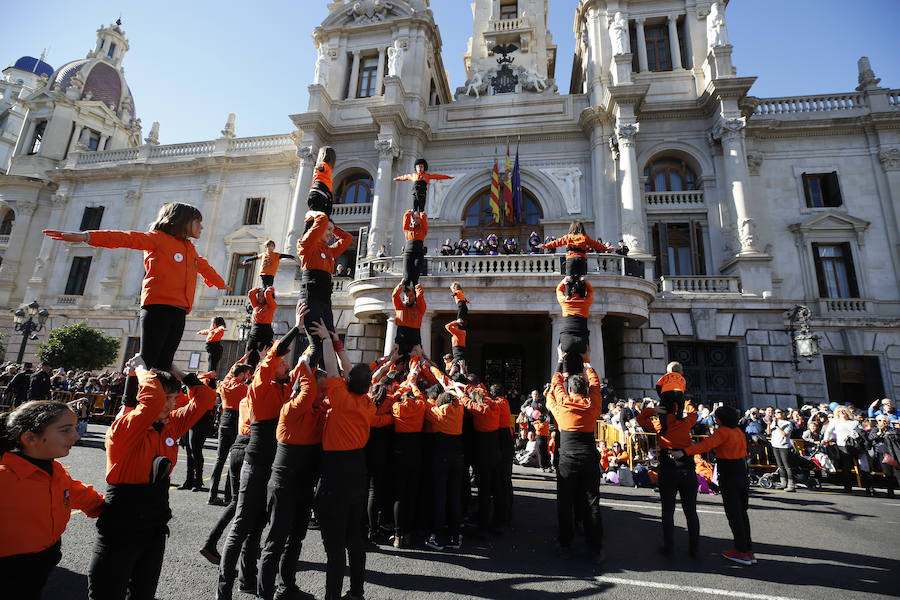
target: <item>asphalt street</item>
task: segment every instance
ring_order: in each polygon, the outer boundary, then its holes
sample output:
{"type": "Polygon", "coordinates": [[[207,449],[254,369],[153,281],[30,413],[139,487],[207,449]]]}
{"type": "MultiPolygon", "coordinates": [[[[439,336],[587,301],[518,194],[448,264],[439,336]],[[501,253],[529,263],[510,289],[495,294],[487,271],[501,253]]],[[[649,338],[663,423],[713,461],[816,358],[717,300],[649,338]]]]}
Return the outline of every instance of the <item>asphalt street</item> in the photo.
{"type": "MultiPolygon", "coordinates": [[[[516,494],[513,531],[480,542],[465,536],[460,552],[432,552],[419,539],[413,548],[399,550],[386,546],[367,555],[366,599],[395,599],[532,598],[540,600],[571,598],[637,599],[699,599],[721,597],[762,600],[886,598],[898,596],[900,500],[835,493],[837,488],[826,486],[823,492],[800,491],[794,494],[753,489],[750,517],[758,565],[743,567],[720,558],[719,551],[732,547],[730,534],[719,496],[701,496],[698,504],[701,527],[701,557],[688,559],[684,518],[676,514],[676,557],[670,560],[655,554],[661,538],[658,498],[653,490],[605,486],[603,490],[606,561],[600,568],[577,556],[563,561],[555,545],[556,524],[555,483],[552,475],[516,466],[514,483],[516,494]]],[[[174,517],[157,595],[159,600],[213,599],[217,569],[198,554],[199,546],[223,508],[206,505],[206,494],[172,489],[170,496],[174,517]]],[[[63,538],[63,559],[46,586],[43,598],[55,600],[86,599],[86,575],[96,532],[94,522],[76,511],[63,538]]],[[[60,461],[69,468],[72,476],[102,491],[105,487],[104,427],[92,424],[85,439],[60,461]]],[[[322,599],[324,593],[324,555],[318,530],[309,532],[298,567],[298,585],[322,599]]],[[[185,479],[185,457],[181,451],[172,481],[177,484],[185,479]]],[[[210,474],[216,441],[207,441],[205,476],[210,474]]],[[[253,598],[235,590],[235,599],[253,598]]]]}

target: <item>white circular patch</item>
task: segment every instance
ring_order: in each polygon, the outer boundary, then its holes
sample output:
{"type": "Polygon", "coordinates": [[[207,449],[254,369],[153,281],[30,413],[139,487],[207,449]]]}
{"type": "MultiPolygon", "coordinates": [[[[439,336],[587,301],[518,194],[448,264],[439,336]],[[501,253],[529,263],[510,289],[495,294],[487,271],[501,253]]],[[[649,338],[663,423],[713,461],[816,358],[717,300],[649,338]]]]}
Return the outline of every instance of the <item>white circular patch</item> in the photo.
{"type": "Polygon", "coordinates": [[[325,253],[321,253],[321,255],[320,255],[322,259],[326,259],[326,255],[325,253]]]}
{"type": "Polygon", "coordinates": [[[178,252],[177,251],[174,255],[174,260],[179,263],[183,261],[184,258],[182,254],[178,252]]]}
{"type": "Polygon", "coordinates": [[[169,437],[168,436],[165,440],[165,444],[169,447],[171,447],[175,445],[175,441],[173,438],[169,437]]]}

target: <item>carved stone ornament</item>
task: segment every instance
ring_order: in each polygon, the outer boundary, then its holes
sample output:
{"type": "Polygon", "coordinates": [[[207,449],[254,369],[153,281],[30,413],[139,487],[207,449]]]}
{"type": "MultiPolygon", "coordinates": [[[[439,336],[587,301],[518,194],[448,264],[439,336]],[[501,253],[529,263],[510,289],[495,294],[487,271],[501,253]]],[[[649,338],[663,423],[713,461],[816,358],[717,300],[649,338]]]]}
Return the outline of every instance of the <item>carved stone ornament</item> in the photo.
{"type": "Polygon", "coordinates": [[[16,204],[16,208],[19,213],[27,215],[33,215],[37,207],[37,203],[33,201],[29,200],[19,200],[16,204]]]}
{"type": "Polygon", "coordinates": [[[757,238],[756,233],[756,225],[754,219],[746,218],[739,223],[739,239],[742,250],[755,250],[757,238]]]}
{"type": "Polygon", "coordinates": [[[543,92],[552,86],[555,80],[541,76],[537,71],[530,67],[520,69],[520,80],[525,80],[522,84],[522,89],[528,91],[539,93],[543,92]]]}
{"type": "Polygon", "coordinates": [[[327,86],[328,80],[329,62],[328,49],[325,45],[318,47],[318,54],[315,66],[315,73],[313,83],[318,85],[327,86]]]}
{"type": "Polygon", "coordinates": [[[714,48],[728,45],[728,37],[724,6],[720,0],[716,0],[710,7],[710,12],[706,19],[707,23],[707,35],[709,48],[714,48]]]}
{"type": "Polygon", "coordinates": [[[145,141],[149,145],[159,145],[159,129],[160,125],[158,121],[154,121],[152,125],[151,124],[151,129],[145,141]]]}
{"type": "Polygon", "coordinates": [[[235,137],[235,113],[229,113],[224,127],[221,131],[221,135],[225,138],[231,139],[235,137]]]}
{"type": "Polygon", "coordinates": [[[439,215],[443,204],[449,190],[461,175],[454,173],[449,175],[454,179],[440,180],[432,181],[429,185],[429,198],[428,202],[430,206],[429,215],[434,216],[439,215]]]}
{"type": "Polygon", "coordinates": [[[616,12],[614,16],[610,21],[609,26],[609,32],[613,53],[615,55],[624,55],[630,53],[630,48],[628,26],[628,22],[621,12],[616,12]]]}
{"type": "Polygon", "coordinates": [[[140,190],[134,189],[129,189],[125,191],[124,195],[127,205],[133,205],[137,202],[142,198],[143,194],[140,190]]]}
{"type": "Polygon", "coordinates": [[[353,24],[363,24],[379,22],[386,19],[388,10],[392,7],[392,3],[384,0],[360,0],[352,3],[350,13],[353,19],[353,24]]]}
{"type": "Polygon", "coordinates": [[[738,138],[743,134],[743,130],[745,126],[744,120],[739,118],[730,118],[716,124],[712,133],[712,137],[724,141],[730,141],[738,138]]]}
{"type": "Polygon", "coordinates": [[[61,207],[67,204],[70,199],[70,194],[58,192],[51,195],[51,201],[54,207],[61,207]]]}
{"type": "Polygon", "coordinates": [[[389,158],[393,160],[399,157],[400,153],[400,149],[394,142],[393,138],[380,138],[375,141],[374,145],[381,159],[389,158]]]}
{"type": "Polygon", "coordinates": [[[545,169],[541,170],[552,179],[562,194],[565,201],[568,214],[576,214],[581,213],[580,184],[583,175],[581,169],[576,167],[566,167],[568,168],[545,169]]]}
{"type": "Polygon", "coordinates": [[[219,191],[219,185],[214,183],[206,183],[208,184],[203,184],[202,189],[204,196],[208,199],[214,199],[219,191]]]}
{"type": "Polygon", "coordinates": [[[758,176],[760,173],[760,169],[764,161],[764,157],[762,153],[756,152],[747,152],[747,164],[751,175],[758,176]]]}
{"type": "Polygon", "coordinates": [[[619,126],[616,131],[616,135],[620,146],[634,146],[635,137],[639,130],[639,126],[635,124],[625,124],[619,126]]]}
{"type": "Polygon", "coordinates": [[[300,146],[297,150],[297,155],[303,163],[312,162],[314,154],[312,146],[300,146]]]}
{"type": "Polygon", "coordinates": [[[883,169],[886,171],[893,171],[900,170],[900,148],[889,148],[880,151],[878,157],[883,169]]]}
{"type": "Polygon", "coordinates": [[[876,88],[882,79],[876,77],[871,65],[869,57],[862,56],[858,61],[858,85],[856,89],[858,91],[863,91],[867,89],[876,88]]]}
{"type": "Polygon", "coordinates": [[[611,152],[613,156],[614,160],[618,160],[620,156],[619,145],[617,137],[615,135],[611,135],[608,139],[608,144],[611,152]]]}
{"type": "Polygon", "coordinates": [[[408,41],[404,39],[396,39],[391,46],[387,48],[388,64],[388,71],[387,75],[393,77],[400,77],[402,73],[405,56],[408,45],[408,41]]]}

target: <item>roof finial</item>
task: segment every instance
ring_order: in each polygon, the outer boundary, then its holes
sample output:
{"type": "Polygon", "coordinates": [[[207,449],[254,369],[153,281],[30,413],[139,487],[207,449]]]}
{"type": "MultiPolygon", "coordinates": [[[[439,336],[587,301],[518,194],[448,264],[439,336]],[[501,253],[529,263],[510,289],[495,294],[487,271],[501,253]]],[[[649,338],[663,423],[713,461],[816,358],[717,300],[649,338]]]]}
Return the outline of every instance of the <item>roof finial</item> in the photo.
{"type": "Polygon", "coordinates": [[[44,48],[40,56],[40,61],[44,61],[46,56],[47,48],[44,48]]]}
{"type": "Polygon", "coordinates": [[[120,27],[122,25],[121,12],[118,18],[115,23],[116,23],[116,25],[120,27]]]}

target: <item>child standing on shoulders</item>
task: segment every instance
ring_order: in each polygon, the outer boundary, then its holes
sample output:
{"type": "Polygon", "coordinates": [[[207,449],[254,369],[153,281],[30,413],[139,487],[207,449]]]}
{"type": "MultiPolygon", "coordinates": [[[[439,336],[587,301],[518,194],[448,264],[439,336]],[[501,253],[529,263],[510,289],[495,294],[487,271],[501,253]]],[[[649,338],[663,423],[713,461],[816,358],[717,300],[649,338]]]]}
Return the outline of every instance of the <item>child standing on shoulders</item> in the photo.
{"type": "Polygon", "coordinates": [[[67,456],[72,446],[79,438],[76,429],[76,416],[66,404],[53,401],[30,401],[11,412],[0,415],[0,576],[3,582],[4,597],[25,600],[39,600],[42,589],[61,556],[61,537],[74,510],[81,510],[89,517],[96,518],[104,508],[104,497],[93,489],[72,478],[64,467],[54,459],[67,456]]]}
{"type": "Polygon", "coordinates": [[[414,182],[413,187],[413,211],[418,212],[424,212],[426,207],[427,191],[428,183],[435,180],[443,180],[454,178],[448,175],[427,173],[429,163],[423,158],[418,158],[414,164],[415,173],[405,174],[395,178],[394,181],[404,181],[411,180],[414,182]]]}
{"type": "Polygon", "coordinates": [[[144,263],[146,274],[143,280],[141,298],[141,337],[140,356],[149,368],[169,369],[184,331],[186,315],[190,313],[194,300],[197,274],[201,275],[207,286],[231,291],[222,278],[196,250],[191,240],[199,238],[202,231],[202,215],[196,207],[181,203],[166,203],[161,208],[156,221],[151,224],[148,232],[126,231],[94,231],[76,232],[44,230],[44,234],[55,240],[86,243],[92,246],[106,248],[128,248],[144,251],[144,263]]]}
{"type": "Polygon", "coordinates": [[[252,309],[252,325],[248,337],[246,350],[248,355],[247,363],[254,367],[259,363],[261,355],[274,339],[274,334],[272,323],[277,306],[274,295],[274,287],[255,288],[248,293],[249,298],[252,309]]]}
{"type": "Polygon", "coordinates": [[[242,264],[246,265],[258,260],[262,261],[260,275],[263,287],[272,287],[274,284],[274,279],[280,265],[280,259],[290,259],[297,262],[297,258],[292,255],[275,252],[276,242],[270,239],[265,242],[265,248],[262,254],[245,259],[242,264]]]}
{"type": "Polygon", "coordinates": [[[406,241],[403,253],[404,261],[403,274],[404,280],[412,285],[417,285],[421,274],[425,256],[424,240],[428,231],[428,222],[426,213],[407,210],[404,215],[403,229],[406,241]]]}
{"type": "MultiPolygon", "coordinates": [[[[307,203],[309,211],[321,212],[330,217],[333,205],[333,196],[332,192],[333,182],[332,171],[336,161],[336,152],[331,146],[324,146],[319,149],[316,164],[313,171],[313,180],[308,194],[307,203]]],[[[305,223],[304,234],[309,230],[313,223],[307,218],[305,223]]]]}
{"type": "Polygon", "coordinates": [[[214,316],[211,321],[210,327],[197,332],[198,335],[206,335],[206,350],[208,354],[208,366],[207,371],[216,376],[217,366],[221,358],[224,351],[221,341],[224,335],[226,328],[226,323],[223,317],[214,316]]]}
{"type": "Polygon", "coordinates": [[[565,284],[566,296],[571,296],[571,285],[587,274],[587,259],[586,252],[591,249],[601,252],[612,252],[613,248],[607,245],[600,240],[594,240],[585,233],[583,224],[579,221],[573,221],[570,225],[568,234],[560,238],[546,242],[539,247],[548,249],[566,245],[565,284]]]}
{"type": "Polygon", "coordinates": [[[466,298],[460,284],[457,282],[453,282],[450,287],[450,293],[457,308],[457,319],[466,319],[468,312],[468,304],[469,302],[466,298]]]}

